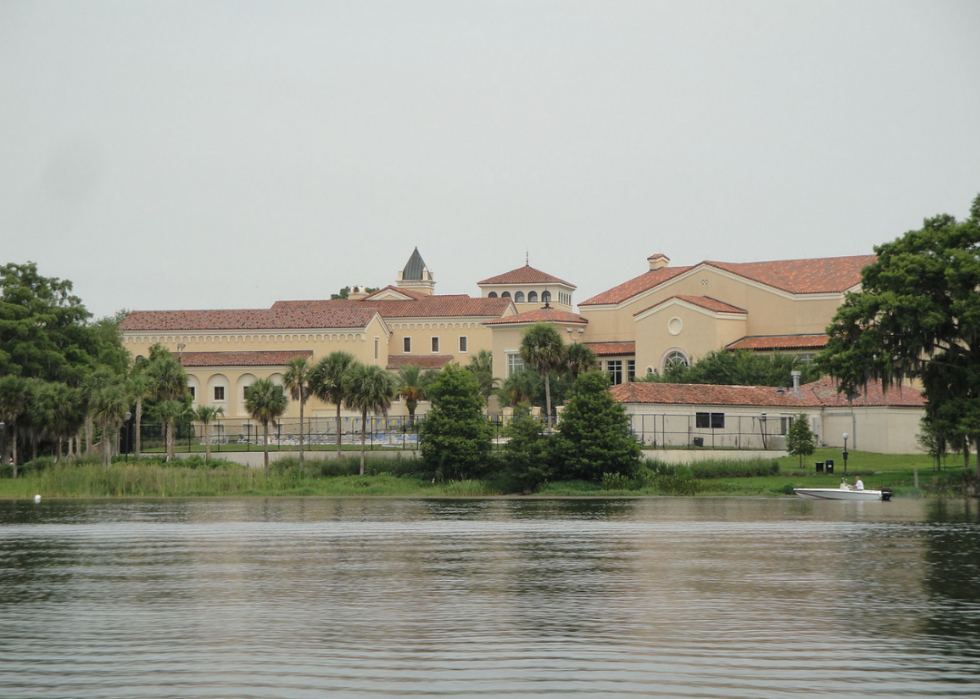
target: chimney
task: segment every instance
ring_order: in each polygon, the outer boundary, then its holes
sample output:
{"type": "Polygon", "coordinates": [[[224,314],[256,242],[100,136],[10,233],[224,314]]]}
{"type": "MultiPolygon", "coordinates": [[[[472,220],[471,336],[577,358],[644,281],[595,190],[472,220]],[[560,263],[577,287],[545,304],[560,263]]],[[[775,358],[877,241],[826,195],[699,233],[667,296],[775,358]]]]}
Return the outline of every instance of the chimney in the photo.
{"type": "Polygon", "coordinates": [[[649,270],[654,271],[659,269],[666,268],[669,264],[670,258],[660,253],[657,253],[647,258],[649,265],[649,270]]]}
{"type": "Polygon", "coordinates": [[[801,371],[797,370],[793,370],[791,374],[793,382],[793,390],[792,388],[793,395],[799,397],[800,393],[799,391],[800,387],[800,383],[801,371]]]}

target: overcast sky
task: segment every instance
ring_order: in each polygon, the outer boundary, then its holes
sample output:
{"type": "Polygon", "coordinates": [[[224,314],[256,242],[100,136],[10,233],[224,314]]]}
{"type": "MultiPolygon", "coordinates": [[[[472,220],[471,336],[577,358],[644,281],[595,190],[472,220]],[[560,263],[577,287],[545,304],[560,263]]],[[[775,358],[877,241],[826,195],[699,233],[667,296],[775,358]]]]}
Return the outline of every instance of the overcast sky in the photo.
{"type": "Polygon", "coordinates": [[[37,261],[43,274],[67,279],[96,316],[126,309],[265,308],[278,299],[324,298],[346,284],[391,284],[416,245],[436,276],[438,293],[478,293],[475,281],[524,265],[526,250],[533,266],[578,285],[578,302],[646,270],[646,256],[662,251],[677,266],[708,259],[741,261],[863,254],[940,212],[964,217],[980,186],[980,0],[711,2],[533,1],[167,2],[56,2],[0,0],[0,262],[37,261]]]}

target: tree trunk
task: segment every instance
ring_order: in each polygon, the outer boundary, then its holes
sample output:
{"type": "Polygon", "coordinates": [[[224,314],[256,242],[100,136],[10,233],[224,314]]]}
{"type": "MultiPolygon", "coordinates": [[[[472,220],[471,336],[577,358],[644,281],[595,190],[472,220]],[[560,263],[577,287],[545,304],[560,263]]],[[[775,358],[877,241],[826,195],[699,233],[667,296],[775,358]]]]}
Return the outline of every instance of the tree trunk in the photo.
{"type": "Polygon", "coordinates": [[[339,402],[337,406],[336,425],[336,450],[339,454],[341,451],[341,407],[339,402]]]}
{"type": "Polygon", "coordinates": [[[366,420],[367,413],[366,409],[362,411],[362,428],[361,443],[360,466],[359,474],[363,477],[365,470],[366,434],[367,429],[366,420]]]}
{"type": "Polygon", "coordinates": [[[59,438],[55,441],[57,442],[56,459],[56,463],[60,464],[62,459],[63,449],[63,438],[59,438]]]}
{"type": "Polygon", "coordinates": [[[172,422],[167,422],[165,426],[165,448],[166,454],[165,461],[170,462],[174,457],[174,427],[172,422]]]}
{"type": "Polygon", "coordinates": [[[545,375],[546,407],[546,428],[550,429],[551,423],[551,407],[550,384],[550,375],[545,375]]]}
{"type": "Polygon", "coordinates": [[[12,430],[11,438],[12,442],[11,447],[12,460],[11,458],[12,471],[12,475],[16,480],[18,473],[17,467],[18,461],[18,443],[16,430],[12,430]]]}
{"type": "Polygon", "coordinates": [[[85,452],[86,455],[90,454],[92,449],[94,430],[93,419],[91,415],[86,415],[84,427],[86,441],[85,452]]]}
{"type": "Polygon", "coordinates": [[[104,465],[107,469],[109,467],[111,451],[110,449],[109,428],[107,423],[102,423],[102,440],[103,462],[104,465]]]}
{"type": "Polygon", "coordinates": [[[210,460],[211,446],[211,428],[210,423],[205,423],[203,426],[204,435],[206,450],[206,462],[210,460]]]}
{"type": "Polygon", "coordinates": [[[135,422],[135,428],[136,432],[135,437],[135,458],[139,460],[141,452],[141,430],[142,408],[142,398],[139,398],[136,403],[135,422]]]}
{"type": "Polygon", "coordinates": [[[268,447],[269,443],[269,439],[268,422],[263,422],[264,430],[264,442],[263,446],[264,456],[264,466],[267,471],[269,464],[269,452],[268,447]]]}
{"type": "MultiPolygon", "coordinates": [[[[302,469],[304,462],[304,406],[305,400],[301,396],[300,405],[300,414],[299,437],[299,464],[302,469]]],[[[301,386],[301,392],[303,390],[301,386]]]]}

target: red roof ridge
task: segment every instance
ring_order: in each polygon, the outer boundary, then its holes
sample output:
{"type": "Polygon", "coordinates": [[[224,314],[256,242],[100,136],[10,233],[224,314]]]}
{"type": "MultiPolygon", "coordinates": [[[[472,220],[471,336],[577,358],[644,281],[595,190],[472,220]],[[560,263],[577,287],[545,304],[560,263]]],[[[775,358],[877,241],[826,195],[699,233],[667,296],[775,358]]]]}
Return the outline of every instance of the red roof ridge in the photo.
{"type": "Polygon", "coordinates": [[[503,317],[493,320],[484,322],[484,325],[499,324],[516,324],[542,322],[547,322],[581,324],[588,324],[588,320],[577,314],[548,307],[550,308],[543,308],[503,317]]]}
{"type": "Polygon", "coordinates": [[[684,295],[673,295],[640,311],[633,313],[634,317],[675,299],[681,300],[711,311],[727,313],[742,314],[747,314],[746,310],[708,296],[684,295]]]}
{"type": "Polygon", "coordinates": [[[577,288],[575,285],[526,264],[522,267],[517,268],[496,276],[491,277],[478,282],[477,285],[511,284],[550,283],[560,283],[573,289],[577,288]]]}

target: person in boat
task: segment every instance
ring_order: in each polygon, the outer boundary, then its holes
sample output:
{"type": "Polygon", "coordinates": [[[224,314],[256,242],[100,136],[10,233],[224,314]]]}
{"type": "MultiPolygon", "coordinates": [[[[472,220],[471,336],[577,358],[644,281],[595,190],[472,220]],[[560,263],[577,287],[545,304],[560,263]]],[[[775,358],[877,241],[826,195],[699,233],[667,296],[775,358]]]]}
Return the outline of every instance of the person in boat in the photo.
{"type": "Polygon", "coordinates": [[[848,483],[846,478],[842,478],[841,483],[839,487],[842,490],[849,490],[851,489],[848,483]]]}
{"type": "Polygon", "coordinates": [[[856,480],[853,490],[863,491],[864,490],[864,486],[863,482],[860,477],[857,477],[856,480]]]}

